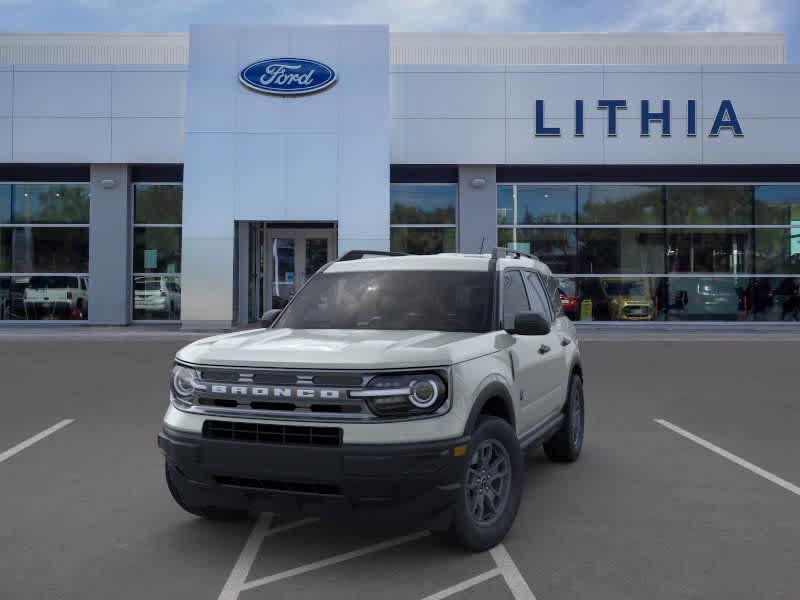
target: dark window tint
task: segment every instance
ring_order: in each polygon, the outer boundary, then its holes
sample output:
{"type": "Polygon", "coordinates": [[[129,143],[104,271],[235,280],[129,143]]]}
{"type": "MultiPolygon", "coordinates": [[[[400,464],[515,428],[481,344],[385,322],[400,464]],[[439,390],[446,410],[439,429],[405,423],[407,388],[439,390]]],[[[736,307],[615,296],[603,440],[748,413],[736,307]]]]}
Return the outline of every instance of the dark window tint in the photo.
{"type": "Polygon", "coordinates": [[[182,185],[161,185],[137,184],[134,189],[134,221],[138,224],[181,224],[182,218],[182,185]]]}
{"type": "Polygon", "coordinates": [[[735,224],[752,224],[753,216],[753,188],[749,186],[667,186],[667,224],[676,225],[699,225],[712,224],[716,225],[735,224]]]}
{"type": "Polygon", "coordinates": [[[502,247],[511,247],[538,256],[554,273],[574,273],[576,269],[577,238],[575,229],[562,229],[520,228],[516,229],[516,242],[513,241],[513,230],[504,228],[498,230],[498,245],[502,247]]]}
{"type": "Polygon", "coordinates": [[[776,273],[800,273],[800,220],[798,226],[788,229],[755,229],[755,236],[756,243],[755,250],[756,272],[769,274],[776,273]]]}
{"type": "Polygon", "coordinates": [[[795,225],[800,226],[800,186],[780,185],[772,186],[755,186],[756,224],[773,225],[795,225]]]}
{"type": "Polygon", "coordinates": [[[663,224],[663,187],[657,186],[637,186],[633,185],[615,186],[579,186],[578,191],[579,215],[579,222],[585,224],[663,224]]]}
{"type": "Polygon", "coordinates": [[[456,231],[455,227],[437,228],[416,228],[394,227],[391,230],[391,250],[413,254],[433,254],[445,252],[456,252],[456,231]]]}
{"type": "Polygon", "coordinates": [[[512,328],[514,324],[514,319],[517,314],[529,311],[530,307],[526,291],[519,271],[506,271],[502,274],[503,296],[503,324],[504,328],[512,328]]]}
{"type": "Polygon", "coordinates": [[[392,184],[390,189],[391,211],[391,224],[455,224],[456,219],[455,213],[456,209],[457,189],[456,185],[424,185],[392,184]]]}
{"type": "Polygon", "coordinates": [[[284,312],[275,326],[298,329],[355,329],[484,332],[491,328],[492,281],[488,272],[454,271],[385,271],[379,272],[325,273],[311,279],[284,312]]]}
{"type": "Polygon", "coordinates": [[[547,275],[540,275],[545,286],[545,289],[554,315],[559,316],[563,313],[559,287],[559,282],[554,277],[547,275]]]}
{"type": "Polygon", "coordinates": [[[181,268],[181,229],[170,227],[135,227],[134,232],[134,272],[156,272],[179,273],[181,268]]]}
{"type": "Polygon", "coordinates": [[[579,273],[661,273],[664,268],[664,236],[662,230],[656,229],[582,229],[577,232],[580,250],[579,273]]]}
{"type": "Polygon", "coordinates": [[[668,246],[667,250],[668,266],[670,272],[720,273],[745,273],[752,272],[752,230],[741,229],[735,230],[713,229],[691,229],[687,230],[670,230],[668,236],[668,246]]]}
{"type": "Polygon", "coordinates": [[[17,227],[0,229],[0,272],[37,273],[80,273],[88,271],[89,238],[89,228],[78,228],[17,227]]]}
{"type": "Polygon", "coordinates": [[[89,186],[85,184],[16,184],[12,186],[0,186],[7,189],[0,191],[0,223],[29,224],[89,224],[89,186]]]}

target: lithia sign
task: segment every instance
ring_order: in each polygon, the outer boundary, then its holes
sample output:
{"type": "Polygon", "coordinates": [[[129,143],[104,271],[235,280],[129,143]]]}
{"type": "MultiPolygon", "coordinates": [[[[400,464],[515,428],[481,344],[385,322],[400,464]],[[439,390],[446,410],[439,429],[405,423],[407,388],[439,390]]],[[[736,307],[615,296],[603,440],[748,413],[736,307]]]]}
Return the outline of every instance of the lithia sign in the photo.
{"type": "MultiPolygon", "coordinates": [[[[651,112],[649,100],[641,100],[640,119],[640,137],[649,137],[651,124],[660,123],[661,137],[670,137],[672,132],[671,125],[671,100],[662,100],[661,111],[651,112]]],[[[712,125],[708,133],[709,137],[718,137],[721,131],[730,131],[736,138],[744,135],[731,100],[726,99],[721,102],[712,125]]],[[[595,109],[607,112],[607,137],[617,137],[617,112],[629,108],[625,99],[615,100],[599,99],[595,109]]],[[[538,98],[535,102],[535,137],[561,137],[561,127],[546,126],[544,100],[538,98]]],[[[693,137],[697,135],[697,100],[689,99],[686,105],[686,137],[693,137]]],[[[581,138],[584,134],[584,101],[578,98],[575,102],[574,136],[581,138]]]]}

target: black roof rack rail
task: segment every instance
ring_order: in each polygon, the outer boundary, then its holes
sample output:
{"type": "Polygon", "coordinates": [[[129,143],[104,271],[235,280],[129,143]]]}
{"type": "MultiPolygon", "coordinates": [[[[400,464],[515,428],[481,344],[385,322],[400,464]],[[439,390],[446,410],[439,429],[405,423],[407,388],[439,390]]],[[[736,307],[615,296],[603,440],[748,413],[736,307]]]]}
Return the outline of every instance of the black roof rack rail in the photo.
{"type": "Polygon", "coordinates": [[[511,257],[509,258],[519,258],[524,257],[529,258],[533,260],[539,260],[536,256],[519,250],[510,248],[497,247],[492,250],[491,257],[494,259],[511,257]]]}
{"type": "Polygon", "coordinates": [[[406,256],[408,253],[400,252],[373,250],[350,250],[338,259],[339,262],[344,261],[358,260],[367,257],[376,257],[399,256],[406,256]]]}

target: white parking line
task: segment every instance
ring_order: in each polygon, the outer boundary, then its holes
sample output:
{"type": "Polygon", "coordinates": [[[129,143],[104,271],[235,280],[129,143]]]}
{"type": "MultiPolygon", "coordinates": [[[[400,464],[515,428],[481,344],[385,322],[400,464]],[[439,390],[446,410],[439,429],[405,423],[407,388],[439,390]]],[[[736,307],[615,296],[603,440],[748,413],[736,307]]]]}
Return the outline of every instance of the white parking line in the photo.
{"type": "Polygon", "coordinates": [[[282,572],[245,583],[240,587],[240,591],[262,586],[295,576],[360,557],[373,553],[417,540],[430,535],[429,531],[424,531],[392,539],[356,550],[341,554],[282,572]]]}
{"type": "Polygon", "coordinates": [[[424,598],[421,600],[441,600],[455,594],[468,589],[490,579],[502,575],[499,569],[495,568],[442,590],[424,598]]]}
{"type": "Polygon", "coordinates": [[[4,462],[18,453],[74,422],[74,419],[65,419],[5,451],[0,454],[0,463],[4,462]]]}
{"type": "Polygon", "coordinates": [[[511,592],[515,600],[536,600],[535,597],[524,578],[503,544],[500,544],[490,550],[491,555],[497,564],[498,568],[511,592]]]}
{"type": "Polygon", "coordinates": [[[217,600],[236,600],[241,591],[260,547],[264,539],[269,536],[309,524],[318,520],[313,518],[305,519],[287,524],[270,530],[273,515],[269,513],[262,513],[256,522],[217,600]]]}
{"type": "Polygon", "coordinates": [[[663,419],[654,419],[655,422],[672,431],[715,453],[765,479],[775,484],[796,495],[800,496],[800,487],[789,482],[770,472],[703,439],[663,419]]]}

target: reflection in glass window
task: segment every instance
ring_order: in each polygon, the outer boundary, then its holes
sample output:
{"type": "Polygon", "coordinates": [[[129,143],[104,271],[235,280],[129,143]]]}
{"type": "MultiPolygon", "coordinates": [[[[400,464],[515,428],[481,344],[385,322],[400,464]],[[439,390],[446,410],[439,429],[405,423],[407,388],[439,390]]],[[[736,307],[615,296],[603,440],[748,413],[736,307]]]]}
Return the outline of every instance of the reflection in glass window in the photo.
{"type": "Polygon", "coordinates": [[[412,254],[427,254],[456,251],[456,218],[457,184],[392,184],[390,188],[391,218],[390,242],[392,251],[404,252],[412,254]]]}
{"type": "Polygon", "coordinates": [[[79,228],[65,227],[58,228],[36,227],[0,227],[0,272],[37,273],[88,273],[89,249],[89,229],[84,227],[79,228]]]}
{"type": "Polygon", "coordinates": [[[800,228],[800,186],[784,185],[773,185],[771,186],[755,186],[755,224],[760,225],[781,225],[794,226],[800,228]]]}
{"type": "Polygon", "coordinates": [[[136,227],[134,233],[134,270],[139,273],[160,272],[169,274],[180,273],[180,261],[181,229],[170,227],[136,227]]]}
{"type": "Polygon", "coordinates": [[[576,186],[503,185],[499,185],[498,190],[498,224],[532,225],[537,224],[575,224],[576,196],[576,186]]]}
{"type": "Polygon", "coordinates": [[[756,242],[755,261],[756,272],[761,274],[784,273],[800,273],[800,226],[795,228],[783,229],[755,229],[755,236],[756,242]]]}
{"type": "Polygon", "coordinates": [[[392,227],[391,232],[391,250],[413,254],[431,254],[456,251],[455,228],[404,228],[392,227]]]}
{"type": "Polygon", "coordinates": [[[502,311],[502,322],[505,329],[513,328],[516,315],[522,312],[526,312],[530,311],[530,306],[528,298],[520,272],[512,270],[503,272],[502,311]]]}
{"type": "Polygon", "coordinates": [[[745,278],[690,278],[672,278],[668,279],[669,320],[722,320],[729,321],[742,320],[747,317],[748,303],[748,296],[750,292],[750,280],[745,278]]]}
{"type": "Polygon", "coordinates": [[[659,186],[619,185],[614,186],[606,185],[578,186],[579,223],[586,224],[663,224],[663,187],[659,186]]]}
{"type": "Polygon", "coordinates": [[[579,260],[579,273],[661,273],[664,269],[664,237],[662,229],[578,229],[579,260]]]}
{"type": "MultiPolygon", "coordinates": [[[[665,278],[638,278],[611,277],[607,278],[580,278],[575,285],[577,296],[574,301],[574,309],[564,311],[567,316],[581,320],[614,321],[648,321],[664,319],[666,314],[666,304],[664,300],[667,294],[665,278]]],[[[568,294],[567,299],[571,300],[568,294]]]]}
{"type": "Polygon", "coordinates": [[[753,186],[667,186],[667,224],[676,225],[704,225],[709,224],[720,225],[753,224],[753,186]]]}
{"type": "Polygon", "coordinates": [[[143,275],[133,277],[133,295],[134,299],[133,316],[134,320],[180,320],[181,290],[179,277],[162,275],[143,275]]]}
{"type": "Polygon", "coordinates": [[[511,228],[499,228],[498,233],[498,246],[513,248],[528,253],[534,254],[547,264],[554,273],[574,273],[576,269],[577,239],[575,229],[561,229],[519,228],[515,231],[511,228]]]}
{"type": "Polygon", "coordinates": [[[784,277],[782,278],[775,278],[753,279],[754,287],[753,299],[751,303],[751,313],[753,320],[778,321],[800,321],[800,278],[784,277]]]}
{"type": "Polygon", "coordinates": [[[182,221],[182,186],[174,184],[137,184],[134,188],[134,223],[139,224],[173,224],[180,225],[182,221]]]}
{"type": "Polygon", "coordinates": [[[456,207],[457,189],[455,184],[392,184],[390,189],[391,209],[391,221],[392,225],[405,224],[429,224],[452,225],[456,224],[456,207]]]}
{"type": "Polygon", "coordinates": [[[181,294],[182,194],[182,185],[177,183],[153,184],[134,184],[133,231],[132,319],[137,320],[180,320],[181,294]]]}
{"type": "Polygon", "coordinates": [[[717,229],[688,229],[686,230],[669,230],[668,236],[667,260],[669,272],[704,273],[752,273],[752,230],[740,229],[731,230],[717,229]]]}
{"type": "Polygon", "coordinates": [[[89,224],[89,184],[15,184],[1,187],[6,189],[0,190],[0,223],[15,224],[89,224]]]}

